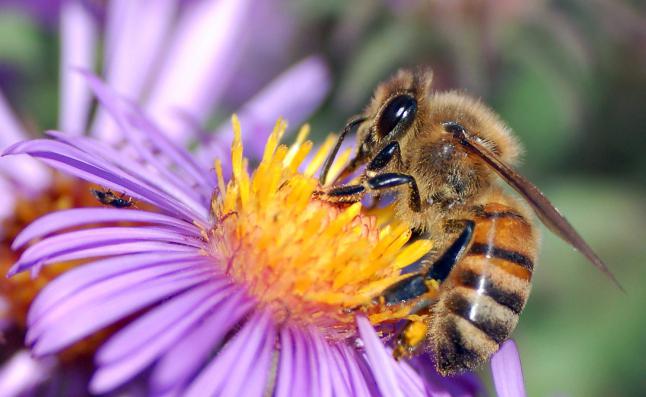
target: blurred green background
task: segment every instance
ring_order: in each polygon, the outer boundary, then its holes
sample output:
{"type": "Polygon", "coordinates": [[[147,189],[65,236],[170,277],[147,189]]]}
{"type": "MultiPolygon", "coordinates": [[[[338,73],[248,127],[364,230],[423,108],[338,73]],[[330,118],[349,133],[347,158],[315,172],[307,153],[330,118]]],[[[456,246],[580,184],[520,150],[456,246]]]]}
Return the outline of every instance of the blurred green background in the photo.
{"type": "MultiPolygon", "coordinates": [[[[272,61],[277,71],[310,53],[322,53],[332,68],[333,92],[311,122],[320,136],[341,127],[347,118],[362,110],[376,84],[402,66],[428,65],[434,69],[436,90],[459,89],[481,98],[499,112],[520,137],[527,149],[522,172],[539,185],[611,267],[628,292],[624,295],[574,251],[545,230],[533,293],[515,335],[522,357],[529,396],[634,396],[646,394],[646,234],[646,11],[646,1],[595,0],[527,1],[518,0],[464,1],[367,0],[295,1],[274,3],[294,33],[288,40],[286,55],[272,61]]],[[[57,107],[58,27],[16,12],[0,12],[0,85],[25,120],[35,132],[55,126],[57,107]]],[[[228,109],[220,110],[224,115],[242,100],[233,95],[228,109]]]]}

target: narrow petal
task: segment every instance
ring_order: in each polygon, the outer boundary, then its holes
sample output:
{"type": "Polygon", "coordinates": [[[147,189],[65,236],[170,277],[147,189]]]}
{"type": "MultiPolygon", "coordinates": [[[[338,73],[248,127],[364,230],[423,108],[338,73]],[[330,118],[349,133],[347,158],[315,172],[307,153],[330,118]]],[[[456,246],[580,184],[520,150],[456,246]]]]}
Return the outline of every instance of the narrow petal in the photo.
{"type": "Polygon", "coordinates": [[[27,343],[31,343],[43,333],[48,332],[48,327],[58,322],[60,323],[64,317],[74,315],[75,311],[82,310],[90,310],[92,305],[104,303],[123,293],[137,293],[133,288],[148,286],[164,285],[171,280],[182,280],[189,278],[201,279],[203,273],[209,271],[192,260],[186,262],[174,262],[155,264],[154,266],[137,268],[116,274],[111,277],[98,280],[91,280],[88,284],[83,283],[81,288],[74,294],[52,293],[52,298],[60,297],[57,302],[45,301],[44,306],[50,306],[50,310],[43,310],[31,316],[27,336],[27,343]]]}
{"type": "Polygon", "coordinates": [[[63,3],[61,13],[61,54],[60,77],[60,91],[59,128],[64,131],[77,134],[85,132],[90,112],[91,100],[91,94],[86,82],[73,68],[93,69],[97,47],[97,31],[96,20],[91,14],[90,10],[85,5],[78,1],[68,1],[63,3]]]}
{"type": "Polygon", "coordinates": [[[154,154],[140,142],[136,146],[144,151],[144,158],[134,158],[130,153],[126,154],[102,142],[81,136],[71,136],[67,134],[55,131],[47,131],[48,135],[77,149],[92,159],[92,163],[102,166],[105,170],[111,170],[114,174],[126,175],[135,181],[151,189],[162,192],[187,205],[199,208],[205,206],[206,199],[212,191],[213,186],[198,186],[197,182],[189,179],[184,175],[180,174],[177,169],[171,170],[170,165],[163,164],[156,158],[160,154],[154,154]]]}
{"type": "MultiPolygon", "coordinates": [[[[418,374],[405,362],[400,362],[394,368],[398,379],[398,383],[406,396],[423,396],[427,395],[424,383],[418,374]]],[[[391,356],[393,351],[388,351],[391,356]]]]}
{"type": "Polygon", "coordinates": [[[98,352],[95,360],[99,367],[90,384],[91,391],[98,394],[105,393],[119,386],[136,375],[148,366],[181,338],[216,305],[231,291],[225,288],[216,292],[213,285],[208,283],[187,291],[175,297],[149,312],[132,323],[112,337],[98,352]]]}
{"type": "Polygon", "coordinates": [[[181,218],[189,220],[202,220],[206,223],[206,209],[197,213],[189,209],[164,193],[150,189],[132,180],[132,178],[110,165],[105,163],[95,164],[95,159],[90,158],[82,152],[68,145],[53,140],[33,140],[16,144],[6,149],[4,155],[25,153],[40,159],[49,165],[63,172],[106,187],[118,192],[124,193],[135,198],[149,202],[157,207],[181,218]]]}
{"type": "Polygon", "coordinates": [[[352,351],[350,347],[346,346],[340,346],[339,351],[343,362],[348,372],[350,385],[354,395],[363,396],[379,395],[379,392],[372,376],[369,381],[363,374],[359,364],[363,358],[358,356],[356,352],[352,351]]]}
{"type": "Polygon", "coordinates": [[[46,317],[29,330],[27,337],[28,343],[34,340],[33,353],[39,356],[56,352],[63,348],[108,325],[151,304],[208,280],[209,278],[208,272],[187,271],[182,273],[168,275],[152,281],[133,283],[133,288],[117,291],[113,289],[107,292],[112,294],[108,299],[97,300],[91,305],[80,305],[74,301],[70,301],[70,306],[74,306],[78,309],[71,313],[67,309],[67,313],[56,312],[52,316],[46,317]]]}
{"type": "Polygon", "coordinates": [[[310,348],[312,365],[317,367],[316,372],[320,390],[320,395],[324,397],[332,397],[333,393],[333,383],[340,381],[331,377],[331,368],[334,364],[333,360],[326,348],[326,342],[317,332],[312,332],[310,335],[310,348]]]}
{"type": "Polygon", "coordinates": [[[213,178],[209,179],[205,174],[205,168],[198,165],[190,154],[180,146],[173,143],[168,137],[168,131],[159,129],[158,125],[146,117],[143,110],[133,102],[117,94],[113,89],[91,73],[83,72],[84,75],[103,107],[108,110],[122,132],[122,137],[128,140],[143,158],[147,159],[152,165],[157,165],[156,169],[162,174],[165,170],[165,166],[159,166],[156,160],[159,154],[152,151],[159,151],[173,161],[186,176],[192,179],[191,185],[196,184],[203,187],[209,188],[213,186],[213,178]]]}
{"type": "Polygon", "coordinates": [[[318,392],[314,387],[312,379],[314,375],[309,361],[308,352],[307,332],[295,329],[285,328],[281,330],[281,347],[278,371],[276,377],[277,377],[276,396],[280,397],[285,396],[314,394],[318,392]]]}
{"type": "Polygon", "coordinates": [[[360,334],[365,346],[366,355],[372,371],[373,371],[375,379],[382,393],[387,396],[402,396],[404,395],[398,384],[397,378],[394,367],[396,364],[391,356],[385,348],[368,319],[364,317],[357,317],[357,323],[360,334]]]}
{"type": "MultiPolygon", "coordinates": [[[[137,101],[141,98],[145,85],[150,82],[156,64],[161,58],[161,51],[171,27],[177,10],[177,0],[159,0],[151,2],[143,2],[127,0],[113,0],[108,8],[107,37],[105,64],[104,68],[108,84],[124,97],[137,101]]],[[[112,119],[104,109],[100,108],[93,129],[94,133],[103,140],[109,142],[114,142],[118,140],[121,133],[112,119]]]]}
{"type": "Polygon", "coordinates": [[[327,351],[327,354],[330,361],[330,377],[334,395],[338,396],[353,395],[361,395],[358,393],[353,393],[352,385],[351,384],[347,367],[336,345],[329,346],[324,342],[324,346],[327,351]]]}
{"type": "MultiPolygon", "coordinates": [[[[21,190],[28,192],[32,194],[36,194],[48,186],[51,180],[51,176],[46,167],[36,161],[25,156],[20,156],[13,159],[3,159],[0,163],[0,173],[7,176],[11,181],[17,184],[21,190]]],[[[2,126],[2,133],[0,133],[0,148],[3,150],[9,146],[28,138],[28,134],[24,131],[10,107],[2,92],[0,90],[0,126],[2,126]]]]}
{"type": "Polygon", "coordinates": [[[285,397],[298,394],[292,393],[292,387],[294,384],[292,378],[295,382],[298,378],[300,368],[295,365],[294,354],[294,349],[295,349],[290,330],[286,327],[283,327],[280,331],[280,355],[276,379],[276,387],[274,393],[275,397],[285,397]]]}
{"type": "Polygon", "coordinates": [[[46,238],[26,249],[11,269],[10,274],[26,270],[36,265],[40,266],[60,261],[59,256],[85,248],[117,245],[123,243],[148,241],[172,243],[199,248],[202,244],[201,240],[180,234],[175,231],[158,227],[105,227],[73,231],[46,238]]]}
{"type": "MultiPolygon", "coordinates": [[[[179,327],[180,323],[184,322],[197,311],[197,307],[206,302],[211,302],[208,309],[204,309],[204,314],[211,311],[226,298],[232,295],[232,285],[228,283],[207,283],[176,296],[151,310],[144,315],[138,318],[121,330],[102,346],[95,356],[96,363],[102,366],[107,366],[130,357],[144,349],[149,349],[150,345],[159,343],[159,338],[168,338],[165,334],[179,327]]],[[[201,317],[197,317],[192,321],[187,322],[192,325],[200,321],[201,317]]]]}
{"type": "Polygon", "coordinates": [[[236,361],[236,368],[230,373],[229,378],[222,391],[223,395],[244,395],[252,397],[256,396],[260,397],[265,394],[266,385],[269,374],[272,355],[275,347],[276,328],[267,317],[266,325],[260,317],[256,326],[257,333],[250,337],[251,341],[248,346],[240,346],[239,361],[236,361]],[[258,350],[254,353],[252,350],[256,339],[259,344],[258,350]]]}
{"type": "Polygon", "coordinates": [[[74,209],[59,211],[47,214],[33,222],[23,229],[20,233],[14,240],[11,247],[14,250],[20,249],[31,240],[44,237],[52,233],[66,229],[91,224],[97,224],[107,222],[138,222],[171,227],[179,233],[199,237],[199,231],[193,224],[165,215],[146,211],[136,210],[127,210],[111,208],[74,208],[74,209]]]}
{"type": "Polygon", "coordinates": [[[65,299],[77,294],[81,294],[83,290],[94,284],[111,278],[118,275],[127,273],[138,269],[171,264],[196,264],[195,253],[157,253],[133,254],[125,256],[119,256],[95,261],[68,271],[47,284],[45,288],[39,293],[32,303],[28,315],[28,323],[32,324],[45,313],[51,310],[65,299]]]}
{"type": "Polygon", "coordinates": [[[181,113],[187,114],[199,123],[205,122],[213,105],[222,94],[232,73],[241,35],[244,31],[244,21],[252,3],[250,0],[204,0],[190,4],[179,21],[159,76],[153,84],[154,88],[149,98],[147,109],[153,117],[174,140],[181,141],[186,139],[184,126],[178,123],[181,113]]]}
{"type": "Polygon", "coordinates": [[[262,368],[266,368],[265,380],[269,369],[269,360],[272,355],[262,354],[263,350],[268,349],[268,340],[273,342],[275,335],[274,326],[271,322],[269,313],[263,312],[255,315],[247,321],[243,327],[203,371],[191,385],[185,395],[189,397],[224,395],[236,396],[244,394],[244,385],[248,378],[253,366],[258,365],[262,368]],[[266,362],[253,362],[262,358],[266,362]]]}
{"type": "Polygon", "coordinates": [[[7,274],[9,278],[22,271],[31,270],[36,276],[45,264],[52,262],[63,262],[80,260],[84,261],[90,258],[107,257],[113,256],[146,253],[190,253],[195,254],[195,248],[190,246],[180,245],[168,242],[150,241],[134,241],[130,242],[123,242],[118,244],[94,246],[79,249],[65,253],[60,253],[54,258],[49,258],[41,262],[33,263],[26,267],[18,266],[13,266],[7,274]]]}
{"type": "Polygon", "coordinates": [[[497,353],[495,353],[491,360],[491,366],[495,388],[499,397],[523,397],[526,395],[520,358],[515,344],[513,340],[506,340],[502,345],[497,353]]]}
{"type": "Polygon", "coordinates": [[[327,368],[323,368],[325,363],[321,361],[319,356],[317,354],[317,349],[313,340],[316,336],[311,330],[307,332],[304,339],[306,344],[308,361],[309,365],[312,395],[317,396],[329,396],[331,392],[329,377],[329,371],[327,368]]]}
{"type": "Polygon", "coordinates": [[[233,294],[221,305],[215,308],[212,314],[208,317],[189,334],[174,346],[162,357],[152,373],[152,385],[155,393],[161,393],[173,389],[177,389],[183,386],[192,378],[208,359],[215,348],[232,329],[236,325],[241,321],[254,306],[253,302],[237,294],[233,294]]]}
{"type": "MultiPolygon", "coordinates": [[[[322,59],[318,57],[309,57],[290,68],[278,77],[250,100],[237,112],[242,126],[251,133],[243,135],[245,150],[253,158],[261,158],[264,149],[264,145],[277,119],[281,117],[288,121],[293,130],[306,120],[322,102],[330,88],[330,79],[327,67],[322,59]]],[[[233,139],[233,132],[230,124],[227,120],[215,133],[216,141],[214,145],[221,147],[229,147],[233,139]]],[[[218,154],[218,149],[213,153],[218,154]]]]}
{"type": "MultiPolygon", "coordinates": [[[[314,388],[312,380],[313,372],[309,360],[308,354],[307,333],[294,329],[292,331],[292,339],[294,346],[294,358],[295,366],[298,370],[295,379],[291,380],[295,383],[294,389],[297,395],[304,395],[300,392],[311,391],[319,391],[314,388]]],[[[279,372],[278,377],[285,377],[290,375],[288,374],[280,374],[279,372]]]]}
{"type": "Polygon", "coordinates": [[[248,384],[243,388],[245,395],[254,396],[263,396],[267,394],[267,382],[269,378],[271,369],[273,355],[275,354],[275,344],[276,332],[274,327],[272,327],[265,338],[265,343],[262,347],[256,362],[251,369],[248,378],[248,384]]]}

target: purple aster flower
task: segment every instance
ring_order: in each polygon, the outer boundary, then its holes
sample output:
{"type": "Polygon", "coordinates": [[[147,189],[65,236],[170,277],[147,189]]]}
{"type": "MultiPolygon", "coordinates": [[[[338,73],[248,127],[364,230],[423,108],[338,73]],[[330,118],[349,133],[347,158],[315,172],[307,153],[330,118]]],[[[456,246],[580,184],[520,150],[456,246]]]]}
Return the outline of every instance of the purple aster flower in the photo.
{"type": "MultiPolygon", "coordinates": [[[[236,59],[245,59],[248,46],[241,46],[239,39],[246,30],[244,22],[251,8],[250,2],[203,0],[181,1],[168,0],[149,2],[126,0],[112,0],[100,14],[84,0],[58,2],[49,15],[60,22],[61,47],[59,129],[70,135],[89,132],[109,142],[118,142],[122,133],[110,118],[101,113],[92,118],[93,97],[80,70],[94,70],[100,48],[104,48],[102,70],[107,80],[125,96],[146,106],[150,115],[167,128],[168,135],[182,144],[191,139],[209,114],[221,103],[222,94],[215,95],[216,91],[226,89],[215,87],[229,79],[221,79],[238,69],[236,59]],[[174,73],[183,73],[182,80],[187,83],[181,96],[175,96],[178,81],[174,73]],[[216,13],[223,23],[214,29],[213,18],[216,13]],[[212,89],[212,95],[198,98],[200,91],[212,89]],[[199,62],[205,67],[187,70],[190,64],[199,62]],[[176,56],[182,56],[182,62],[176,62],[176,56]]],[[[25,313],[34,296],[45,283],[69,268],[69,261],[42,271],[34,281],[26,274],[0,281],[0,331],[8,338],[0,362],[0,395],[22,395],[28,391],[46,394],[55,389],[67,395],[86,394],[88,375],[93,368],[91,355],[102,337],[94,337],[96,343],[70,348],[80,354],[70,354],[69,349],[55,357],[39,361],[23,350],[25,313]]],[[[63,178],[27,156],[17,156],[0,161],[0,234],[2,238],[0,269],[4,274],[17,257],[8,250],[19,229],[42,214],[62,208],[94,206],[99,205],[89,192],[90,185],[80,180],[63,178]]],[[[289,68],[242,106],[242,114],[262,131],[267,130],[279,115],[287,116],[296,123],[303,121],[322,101],[329,87],[327,68],[319,57],[311,56],[289,68]],[[298,87],[286,92],[284,86],[298,87]]],[[[0,148],[30,137],[0,91],[0,148]]],[[[205,138],[207,147],[214,145],[215,133],[205,138]]],[[[246,79],[246,75],[237,73],[237,78],[246,79]]],[[[257,84],[266,84],[273,75],[257,84]]],[[[256,25],[262,26],[262,20],[255,20],[256,25]]],[[[256,153],[262,148],[256,144],[256,153]]]]}
{"type": "MultiPolygon", "coordinates": [[[[29,312],[27,342],[36,356],[48,356],[122,319],[131,319],[98,350],[91,390],[97,394],[111,391],[148,369],[152,394],[197,396],[216,395],[373,395],[404,396],[474,395],[480,390],[471,377],[441,378],[424,359],[396,362],[381,338],[388,336],[374,316],[353,310],[402,277],[400,270],[427,252],[431,244],[424,239],[407,245],[410,230],[404,225],[379,226],[379,219],[362,214],[360,203],[341,209],[310,199],[317,184],[314,176],[331,145],[325,143],[300,173],[298,167],[313,146],[302,132],[290,148],[279,143],[286,126],[280,121],[268,138],[258,168],[248,173],[239,121],[234,117],[230,182],[223,177],[221,160],[215,159],[215,167],[204,167],[182,148],[175,146],[137,106],[115,94],[97,79],[87,76],[93,89],[127,141],[117,149],[87,137],[50,132],[52,139],[21,142],[6,150],[5,154],[28,154],[63,172],[125,194],[156,209],[79,208],[47,214],[23,230],[12,245],[17,249],[27,246],[10,273],[49,268],[59,262],[82,259],[87,262],[52,281],[35,300],[29,312]]],[[[523,389],[515,345],[507,343],[494,361],[495,384],[502,396],[523,389]]]]}

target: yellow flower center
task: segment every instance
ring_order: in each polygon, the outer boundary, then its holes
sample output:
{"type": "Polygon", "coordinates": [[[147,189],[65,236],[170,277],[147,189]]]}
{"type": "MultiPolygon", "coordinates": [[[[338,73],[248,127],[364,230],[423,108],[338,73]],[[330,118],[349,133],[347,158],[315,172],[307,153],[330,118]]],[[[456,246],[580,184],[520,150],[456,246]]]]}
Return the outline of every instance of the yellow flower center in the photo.
{"type": "MultiPolygon", "coordinates": [[[[232,179],[225,186],[220,163],[216,162],[219,192],[212,200],[213,227],[203,232],[209,243],[206,254],[212,256],[230,278],[245,288],[258,304],[271,310],[276,321],[316,327],[329,338],[342,339],[355,334],[354,309],[367,305],[387,287],[402,278],[401,269],[416,261],[432,247],[430,241],[422,240],[407,244],[411,233],[407,224],[387,222],[387,217],[366,214],[360,203],[341,206],[314,200],[311,194],[319,187],[314,175],[332,146],[334,137],[328,139],[302,173],[297,170],[313,146],[306,139],[307,127],[302,128],[295,143],[289,147],[279,143],[286,125],[280,120],[267,142],[262,160],[254,173],[249,175],[246,170],[247,162],[242,153],[241,133],[238,121],[234,115],[233,122],[235,137],[232,147],[232,179]]],[[[405,317],[408,313],[407,308],[399,308],[397,312],[386,311],[372,314],[370,318],[375,323],[405,317]]],[[[337,173],[350,155],[346,151],[334,165],[332,174],[337,173]]]]}

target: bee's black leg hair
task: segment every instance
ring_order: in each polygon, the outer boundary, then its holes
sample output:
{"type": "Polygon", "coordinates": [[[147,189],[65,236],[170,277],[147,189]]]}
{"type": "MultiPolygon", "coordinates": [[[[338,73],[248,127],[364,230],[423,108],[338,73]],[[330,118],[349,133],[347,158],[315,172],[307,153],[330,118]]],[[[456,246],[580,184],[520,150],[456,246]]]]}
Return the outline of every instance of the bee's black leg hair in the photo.
{"type": "MultiPolygon", "coordinates": [[[[435,280],[441,284],[448,276],[455,265],[466,251],[470,244],[475,226],[474,222],[470,220],[464,220],[464,229],[456,239],[436,261],[424,272],[416,273],[392,285],[384,290],[381,295],[384,304],[389,305],[394,305],[422,296],[429,291],[426,281],[435,280]]],[[[376,301],[382,301],[379,297],[376,301]]]]}

